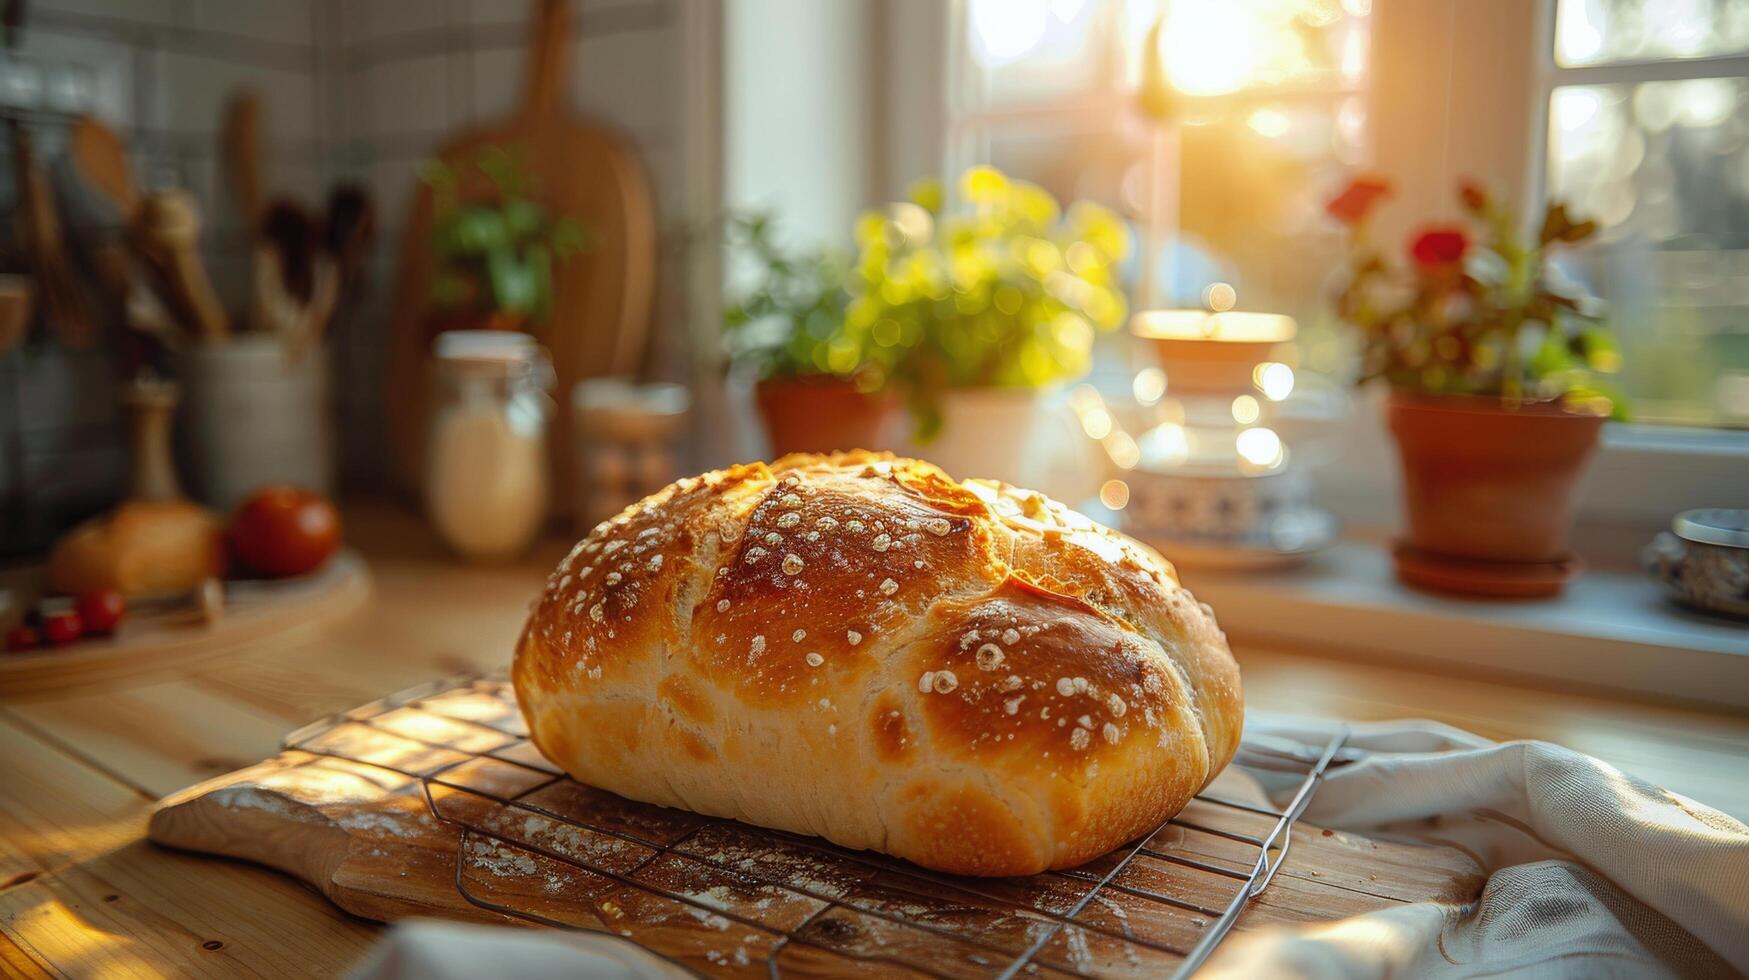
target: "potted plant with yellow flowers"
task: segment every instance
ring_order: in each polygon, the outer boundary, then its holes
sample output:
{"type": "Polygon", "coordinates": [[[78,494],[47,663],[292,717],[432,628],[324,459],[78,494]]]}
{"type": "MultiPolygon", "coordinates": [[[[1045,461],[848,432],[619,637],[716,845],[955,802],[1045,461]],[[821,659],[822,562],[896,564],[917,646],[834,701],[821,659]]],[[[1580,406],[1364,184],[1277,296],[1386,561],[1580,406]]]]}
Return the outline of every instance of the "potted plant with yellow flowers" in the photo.
{"type": "Polygon", "coordinates": [[[897,443],[901,409],[898,395],[886,384],[896,348],[873,345],[867,331],[848,331],[846,324],[846,261],[824,249],[787,248],[777,241],[772,219],[765,215],[735,215],[728,220],[727,235],[730,247],[752,272],[756,280],[724,310],[725,338],[731,362],[755,373],[755,400],[775,457],[790,452],[890,448],[897,443]]]}
{"type": "Polygon", "coordinates": [[[1607,418],[1625,416],[1625,402],[1606,380],[1621,365],[1618,347],[1596,323],[1596,302],[1553,269],[1550,255],[1594,236],[1594,222],[1572,220],[1564,204],[1550,203],[1534,238],[1525,240],[1510,209],[1472,182],[1459,186],[1465,223],[1425,228],[1410,241],[1408,270],[1394,268],[1368,238],[1368,217],[1390,187],[1371,178],[1357,180],[1329,203],[1327,211],[1350,228],[1352,273],[1337,298],[1337,314],[1361,334],[1363,380],[1382,379],[1391,386],[1385,413],[1401,459],[1408,529],[1395,551],[1399,577],[1412,584],[1444,591],[1497,596],[1549,595],[1558,592],[1577,567],[1568,550],[1574,492],[1607,418]]]}
{"type": "Polygon", "coordinates": [[[947,212],[940,182],[918,182],[906,200],[860,217],[856,230],[858,254],[851,271],[845,331],[877,351],[896,351],[892,379],[904,390],[914,425],[914,450],[960,476],[984,476],[1049,485],[1048,468],[1085,442],[1057,436],[1070,431],[1064,412],[1050,401],[1052,390],[1088,372],[1096,332],[1113,330],[1124,320],[1126,308],[1117,269],[1129,250],[1129,235],[1123,223],[1106,208],[1080,201],[1063,210],[1049,192],[987,166],[976,166],[959,178],[960,208],[947,212]]]}

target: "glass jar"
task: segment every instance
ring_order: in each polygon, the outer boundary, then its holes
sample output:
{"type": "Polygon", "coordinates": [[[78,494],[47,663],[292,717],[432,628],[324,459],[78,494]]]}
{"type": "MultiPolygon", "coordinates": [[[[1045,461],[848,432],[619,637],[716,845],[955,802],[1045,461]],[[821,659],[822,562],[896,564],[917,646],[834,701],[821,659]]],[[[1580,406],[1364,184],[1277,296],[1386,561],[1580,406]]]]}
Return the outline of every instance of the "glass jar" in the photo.
{"type": "Polygon", "coordinates": [[[554,407],[548,393],[553,383],[553,371],[545,354],[527,334],[492,331],[450,331],[438,336],[432,375],[434,390],[427,442],[424,494],[428,516],[444,541],[461,556],[478,561],[504,560],[521,554],[540,531],[547,516],[552,491],[547,432],[554,407]]]}

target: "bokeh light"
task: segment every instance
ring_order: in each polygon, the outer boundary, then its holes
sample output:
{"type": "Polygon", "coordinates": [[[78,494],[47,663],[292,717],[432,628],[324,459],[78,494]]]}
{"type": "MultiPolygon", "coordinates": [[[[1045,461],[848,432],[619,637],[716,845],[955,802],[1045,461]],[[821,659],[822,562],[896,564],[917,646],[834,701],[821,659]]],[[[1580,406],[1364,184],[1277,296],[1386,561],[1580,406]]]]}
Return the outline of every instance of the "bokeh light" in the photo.
{"type": "Polygon", "coordinates": [[[1175,465],[1183,462],[1189,455],[1189,440],[1187,431],[1182,425],[1174,422],[1164,422],[1143,435],[1140,446],[1143,456],[1149,463],[1157,465],[1175,465]]]}
{"type": "Polygon", "coordinates": [[[1285,459],[1285,451],[1279,436],[1271,429],[1264,427],[1254,427],[1243,430],[1237,437],[1236,448],[1239,455],[1245,462],[1262,469],[1272,469],[1280,466],[1285,459]]]}
{"type": "Polygon", "coordinates": [[[1266,58],[1262,45],[1270,33],[1266,25],[1260,22],[1250,4],[1223,0],[1175,0],[1166,17],[1160,39],[1162,61],[1171,84],[1186,94],[1203,96],[1226,94],[1239,90],[1254,80],[1266,58]]]}
{"type": "Polygon", "coordinates": [[[1278,362],[1263,362],[1254,369],[1253,378],[1256,387],[1271,401],[1282,401],[1290,395],[1295,385],[1295,373],[1289,365],[1278,362]]]}
{"type": "Polygon", "coordinates": [[[1155,366],[1140,370],[1135,376],[1132,385],[1132,393],[1137,402],[1144,406],[1152,406],[1161,400],[1165,393],[1167,384],[1164,372],[1155,366]]]}
{"type": "Polygon", "coordinates": [[[1112,420],[1110,414],[1103,408],[1095,408],[1088,411],[1081,416],[1081,421],[1084,432],[1090,439],[1101,440],[1112,432],[1112,420]]]}
{"type": "Polygon", "coordinates": [[[1260,405],[1255,398],[1247,394],[1243,394],[1234,398],[1231,404],[1231,413],[1234,421],[1242,425],[1248,425],[1256,422],[1260,416],[1260,405]]]}
{"type": "Polygon", "coordinates": [[[1140,461],[1140,448],[1134,438],[1120,429],[1112,432],[1103,442],[1104,448],[1114,464],[1122,469],[1133,469],[1140,461]]]}
{"type": "Polygon", "coordinates": [[[1247,123],[1251,129],[1259,135],[1269,139],[1276,139],[1286,135],[1290,126],[1290,121],[1286,114],[1277,109],[1266,107],[1254,110],[1247,119],[1247,123]]]}

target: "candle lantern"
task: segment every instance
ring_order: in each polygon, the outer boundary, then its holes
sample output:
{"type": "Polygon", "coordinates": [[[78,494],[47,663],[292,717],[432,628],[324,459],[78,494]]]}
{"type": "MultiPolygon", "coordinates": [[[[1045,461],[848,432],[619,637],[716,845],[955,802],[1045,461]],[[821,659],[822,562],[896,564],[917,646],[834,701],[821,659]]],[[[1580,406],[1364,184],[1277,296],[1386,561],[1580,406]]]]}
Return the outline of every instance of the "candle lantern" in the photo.
{"type": "Polygon", "coordinates": [[[1233,310],[1232,287],[1218,283],[1207,292],[1207,309],[1141,311],[1132,318],[1131,333],[1157,362],[1136,374],[1132,391],[1135,404],[1114,412],[1087,389],[1074,403],[1090,436],[1100,427],[1112,429],[1101,438],[1115,470],[1100,498],[1126,532],[1159,548],[1170,559],[1182,565],[1265,565],[1289,562],[1331,544],[1338,530],[1335,518],[1312,504],[1309,475],[1281,434],[1277,418],[1296,381],[1295,320],[1284,315],[1233,310]],[[1136,436],[1117,429],[1119,416],[1132,416],[1136,436]]]}

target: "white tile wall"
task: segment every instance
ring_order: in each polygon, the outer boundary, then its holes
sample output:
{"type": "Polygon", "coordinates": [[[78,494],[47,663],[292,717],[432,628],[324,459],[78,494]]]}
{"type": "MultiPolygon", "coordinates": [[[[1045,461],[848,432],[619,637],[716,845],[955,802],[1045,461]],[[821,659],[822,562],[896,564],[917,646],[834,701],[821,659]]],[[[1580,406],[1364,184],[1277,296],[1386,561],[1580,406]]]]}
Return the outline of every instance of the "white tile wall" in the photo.
{"type": "Polygon", "coordinates": [[[30,21],[48,20],[58,13],[96,18],[106,22],[135,23],[158,25],[169,25],[175,23],[178,11],[177,0],[40,0],[31,4],[30,21]]]}
{"type": "Polygon", "coordinates": [[[205,30],[288,44],[310,45],[314,43],[315,0],[192,0],[189,24],[205,30]]]}
{"type": "Polygon", "coordinates": [[[600,38],[586,38],[572,50],[570,92],[577,111],[617,123],[628,130],[644,132],[667,127],[677,115],[679,66],[678,49],[668,32],[637,31],[600,38]]]}
{"type": "Polygon", "coordinates": [[[370,132],[357,134],[366,140],[414,134],[439,134],[449,131],[460,121],[453,116],[449,78],[451,57],[446,51],[375,65],[355,75],[355,98],[367,107],[370,132]]]}
{"type": "MultiPolygon", "coordinates": [[[[343,43],[351,45],[418,31],[447,28],[451,18],[450,5],[442,0],[354,0],[343,5],[344,15],[341,27],[343,43]]],[[[514,3],[504,3],[508,7],[514,7],[514,3]]]]}
{"type": "Polygon", "coordinates": [[[315,141],[325,134],[316,133],[315,86],[313,69],[306,71],[287,70],[218,56],[166,50],[157,52],[157,81],[153,111],[156,126],[175,132],[219,133],[225,108],[233,95],[241,89],[251,89],[263,100],[262,134],[269,143],[315,141]]]}
{"type": "Polygon", "coordinates": [[[399,234],[417,182],[418,157],[378,158],[370,164],[365,180],[375,205],[381,226],[378,248],[386,251],[385,259],[392,258],[393,253],[399,246],[399,234]]]}
{"type": "MultiPolygon", "coordinates": [[[[335,180],[357,180],[372,193],[380,218],[367,307],[346,325],[336,347],[341,406],[350,420],[344,458],[351,476],[373,477],[383,458],[380,395],[386,313],[405,210],[415,188],[417,163],[451,132],[511,112],[524,86],[527,25],[534,0],[34,0],[21,56],[89,68],[94,113],[131,136],[137,175],[144,185],[179,184],[194,191],[210,233],[202,251],[222,299],[237,308],[248,300],[247,242],[221,171],[219,137],[224,107],[239,87],[253,88],[264,100],[264,165],[269,193],[292,195],[319,209],[335,180]]],[[[684,65],[679,51],[679,4],[712,0],[574,0],[569,92],[572,108],[625,131],[646,158],[666,229],[677,221],[684,157],[677,132],[684,65]]],[[[122,470],[105,356],[67,354],[48,343],[31,348],[28,371],[17,353],[0,358],[0,457],[27,416],[31,434],[27,459],[0,458],[0,501],[26,475],[33,489],[52,486],[59,505],[39,504],[25,537],[43,534],[44,513],[50,523],[113,497],[122,470]]],[[[0,556],[23,546],[17,528],[0,531],[0,556]]],[[[47,132],[38,144],[53,151],[60,138],[47,132]]],[[[676,309],[676,296],[659,297],[659,309],[676,309]]]]}

